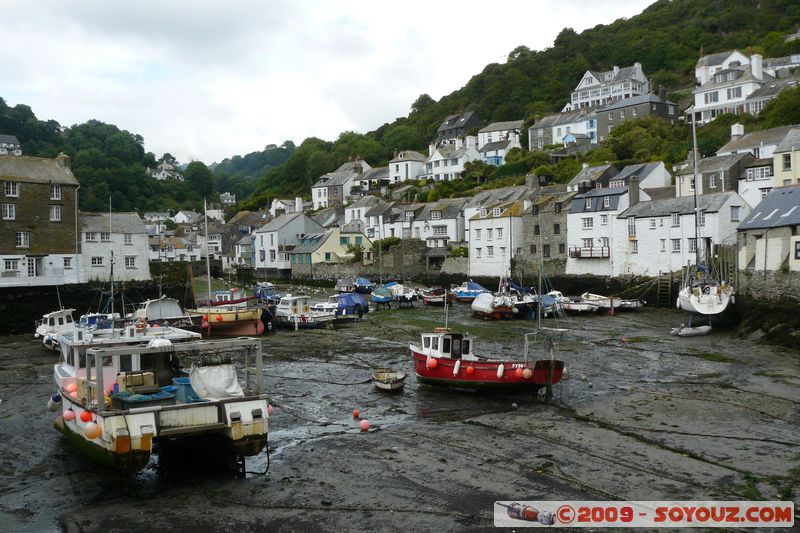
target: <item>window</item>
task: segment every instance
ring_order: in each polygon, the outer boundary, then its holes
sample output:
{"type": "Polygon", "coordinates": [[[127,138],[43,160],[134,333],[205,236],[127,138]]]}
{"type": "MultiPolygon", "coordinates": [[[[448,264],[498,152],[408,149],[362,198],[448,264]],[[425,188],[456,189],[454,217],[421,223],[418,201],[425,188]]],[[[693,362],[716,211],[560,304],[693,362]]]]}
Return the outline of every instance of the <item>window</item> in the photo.
{"type": "Polygon", "coordinates": [[[693,253],[697,251],[697,240],[694,238],[689,238],[688,241],[688,252],[693,253]]]}
{"type": "Polygon", "coordinates": [[[50,199],[53,200],[61,200],[62,198],[61,189],[61,185],[55,184],[51,184],[50,187],[50,199]]]}
{"type": "Polygon", "coordinates": [[[431,219],[434,220],[440,220],[442,217],[442,212],[439,210],[435,210],[431,212],[431,219]]]}
{"type": "Polygon", "coordinates": [[[727,88],[727,99],[729,100],[739,98],[743,97],[742,96],[742,88],[740,87],[735,87],[731,88],[727,88]]]}
{"type": "Polygon", "coordinates": [[[481,248],[476,248],[476,258],[481,258],[482,250],[481,248]]]}
{"type": "Polygon", "coordinates": [[[559,246],[559,253],[562,254],[566,253],[566,244],[564,243],[560,243],[559,246]]]}
{"type": "Polygon", "coordinates": [[[414,212],[412,211],[406,211],[405,214],[405,219],[406,221],[410,221],[413,220],[414,214],[414,212]]]}
{"type": "Polygon", "coordinates": [[[553,233],[556,234],[560,234],[560,224],[554,224],[553,229],[553,233]]]}
{"type": "Polygon", "coordinates": [[[666,250],[666,239],[660,239],[661,247],[661,252],[665,252],[666,250]]]}
{"type": "Polygon", "coordinates": [[[532,208],[532,214],[534,215],[538,215],[539,213],[539,206],[537,205],[533,205],[532,208]]]}
{"type": "Polygon", "coordinates": [[[632,240],[631,243],[631,253],[634,254],[638,254],[638,240],[632,240]]]}
{"type": "Polygon", "coordinates": [[[498,207],[494,208],[493,208],[492,212],[493,216],[497,217],[501,215],[502,211],[502,209],[498,207]]]}
{"type": "Polygon", "coordinates": [[[494,247],[492,246],[487,246],[487,256],[489,257],[493,257],[494,255],[494,247]]]}
{"type": "Polygon", "coordinates": [[[672,213],[671,216],[671,223],[672,227],[679,227],[680,225],[680,214],[678,213],[672,213]]]}
{"type": "Polygon", "coordinates": [[[15,242],[17,248],[30,248],[30,232],[16,232],[15,242]]]}
{"type": "Polygon", "coordinates": [[[582,228],[585,229],[589,229],[593,228],[593,218],[589,217],[585,217],[587,218],[582,218],[582,228]]]}
{"type": "Polygon", "coordinates": [[[72,269],[72,257],[64,257],[63,260],[63,265],[64,269],[72,269]]]}
{"type": "Polygon", "coordinates": [[[698,226],[704,226],[705,224],[705,211],[703,210],[698,210],[697,216],[697,220],[698,226]]]}
{"type": "Polygon", "coordinates": [[[554,209],[556,213],[560,213],[562,209],[562,205],[560,202],[556,202],[555,204],[555,208],[554,209]]]}
{"type": "Polygon", "coordinates": [[[486,230],[487,240],[492,240],[493,238],[493,229],[490,228],[486,230]]]}
{"type": "Polygon", "coordinates": [[[603,207],[606,208],[610,207],[610,197],[606,196],[604,197],[603,198],[603,207]]]}
{"type": "Polygon", "coordinates": [[[276,261],[276,257],[277,255],[276,250],[270,250],[270,261],[272,262],[276,261]]]}
{"type": "Polygon", "coordinates": [[[2,204],[2,220],[15,220],[16,208],[15,204],[2,204]]]}
{"type": "Polygon", "coordinates": [[[502,239],[503,228],[497,228],[496,231],[497,235],[497,239],[502,239]]]}
{"type": "Polygon", "coordinates": [[[7,181],[4,186],[5,192],[5,197],[19,197],[19,186],[18,182],[11,182],[7,181]]]}
{"type": "Polygon", "coordinates": [[[443,225],[436,225],[438,226],[433,226],[433,235],[436,236],[446,236],[447,234],[447,226],[443,225]]]}
{"type": "Polygon", "coordinates": [[[480,216],[481,218],[485,218],[487,215],[487,210],[485,209],[481,209],[480,212],[480,216]]]}
{"type": "Polygon", "coordinates": [[[603,214],[602,216],[601,214],[600,221],[601,225],[607,225],[608,223],[608,216],[607,214],[603,214]]]}
{"type": "Polygon", "coordinates": [[[600,240],[600,244],[601,248],[608,248],[609,246],[609,238],[607,237],[602,237],[598,240],[600,240]]]}
{"type": "MultiPolygon", "coordinates": [[[[783,154],[782,159],[783,166],[783,170],[791,170],[792,167],[791,162],[791,155],[792,154],[788,153],[787,154],[783,154]]],[[[8,197],[8,192],[7,195],[8,197]]]]}
{"type": "Polygon", "coordinates": [[[582,247],[587,248],[592,248],[593,246],[593,239],[591,238],[586,238],[582,239],[582,247]]]}
{"type": "Polygon", "coordinates": [[[6,270],[10,270],[15,271],[19,269],[19,259],[5,259],[4,262],[4,269],[6,270]]]}
{"type": "Polygon", "coordinates": [[[480,229],[476,229],[475,232],[475,239],[477,240],[481,240],[482,232],[482,230],[480,229]]]}
{"type": "Polygon", "coordinates": [[[795,259],[800,259],[800,241],[796,241],[795,244],[795,254],[794,252],[795,259]]]}
{"type": "Polygon", "coordinates": [[[709,188],[716,188],[717,175],[716,174],[713,174],[709,175],[709,188]]]}
{"type": "Polygon", "coordinates": [[[134,256],[125,256],[124,260],[126,269],[127,268],[135,268],[136,266],[136,257],[134,256]]]}
{"type": "Polygon", "coordinates": [[[325,258],[325,262],[330,262],[331,260],[331,252],[325,252],[324,256],[325,258]]]}
{"type": "Polygon", "coordinates": [[[689,179],[689,189],[690,191],[694,191],[695,187],[695,180],[693,177],[689,179]]]}
{"type": "Polygon", "coordinates": [[[705,104],[714,103],[718,101],[718,93],[715,91],[711,92],[708,92],[704,94],[704,100],[705,104]]]}
{"type": "Polygon", "coordinates": [[[506,248],[504,247],[500,247],[499,250],[499,254],[501,257],[505,257],[506,253],[506,248]]]}
{"type": "Polygon", "coordinates": [[[345,246],[349,245],[350,244],[350,240],[349,237],[344,237],[340,236],[340,245],[345,246]]]}
{"type": "Polygon", "coordinates": [[[609,121],[613,121],[613,112],[609,112],[608,115],[608,119],[609,121]]]}
{"type": "Polygon", "coordinates": [[[592,202],[591,198],[586,198],[585,201],[585,209],[591,209],[592,207],[592,202]]]}
{"type": "Polygon", "coordinates": [[[740,221],[740,206],[730,206],[730,221],[734,222],[735,221],[740,221]]]}
{"type": "Polygon", "coordinates": [[[671,239],[672,247],[672,252],[680,252],[681,247],[680,244],[680,239],[671,239]]]}
{"type": "Polygon", "coordinates": [[[537,252],[537,246],[535,245],[531,245],[530,248],[532,254],[536,254],[537,252]]]}
{"type": "Polygon", "coordinates": [[[620,120],[621,119],[625,119],[625,111],[623,110],[622,109],[619,113],[620,120]]]}
{"type": "Polygon", "coordinates": [[[635,217],[629,217],[628,220],[628,235],[631,236],[636,236],[636,221],[635,217]]]}
{"type": "Polygon", "coordinates": [[[127,245],[132,245],[133,243],[132,234],[128,233],[125,233],[124,236],[124,244],[127,245]]]}
{"type": "Polygon", "coordinates": [[[53,222],[61,221],[62,209],[62,205],[49,205],[50,217],[50,221],[55,221],[53,222]]]}
{"type": "Polygon", "coordinates": [[[548,258],[550,257],[550,246],[549,244],[545,244],[544,243],[542,253],[543,251],[543,257],[548,258]]]}
{"type": "Polygon", "coordinates": [[[516,255],[521,255],[522,253],[522,249],[521,247],[517,247],[516,250],[516,255]]]}
{"type": "Polygon", "coordinates": [[[656,229],[656,220],[657,219],[653,218],[651,220],[650,218],[649,225],[650,229],[656,229]]]}
{"type": "Polygon", "coordinates": [[[103,257],[99,256],[93,256],[91,259],[91,265],[94,266],[102,266],[103,264],[103,257]]]}
{"type": "Polygon", "coordinates": [[[100,232],[100,240],[104,242],[106,242],[110,241],[110,233],[108,232],[100,232]]]}

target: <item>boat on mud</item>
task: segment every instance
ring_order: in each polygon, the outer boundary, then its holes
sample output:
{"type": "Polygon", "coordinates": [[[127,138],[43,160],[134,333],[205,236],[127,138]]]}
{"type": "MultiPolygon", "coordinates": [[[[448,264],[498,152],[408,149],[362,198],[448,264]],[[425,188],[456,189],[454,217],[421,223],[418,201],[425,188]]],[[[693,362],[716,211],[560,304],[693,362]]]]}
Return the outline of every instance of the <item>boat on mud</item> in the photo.
{"type": "Polygon", "coordinates": [[[432,305],[441,306],[445,304],[445,302],[452,303],[456,301],[456,295],[450,290],[440,286],[434,286],[427,289],[421,289],[420,294],[425,305],[432,305]]]}
{"type": "Polygon", "coordinates": [[[451,291],[456,295],[456,299],[461,302],[471,302],[480,294],[486,293],[490,292],[479,284],[471,280],[463,282],[460,286],[454,286],[451,291]]]}
{"type": "Polygon", "coordinates": [[[510,359],[474,354],[474,339],[467,333],[456,333],[447,328],[436,328],[432,333],[422,333],[420,344],[410,344],[410,349],[415,368],[417,379],[424,384],[472,390],[526,390],[535,392],[544,387],[549,387],[561,381],[564,369],[564,362],[555,358],[555,350],[552,340],[547,335],[543,336],[550,358],[534,360],[528,359],[528,346],[527,337],[523,357],[510,359]]]}
{"type": "Polygon", "coordinates": [[[368,279],[363,277],[356,277],[354,283],[355,288],[355,292],[362,294],[368,294],[372,292],[375,288],[375,284],[368,279]]]}
{"type": "Polygon", "coordinates": [[[193,447],[208,445],[217,451],[220,438],[233,456],[251,456],[262,452],[267,442],[268,403],[264,392],[262,347],[259,339],[249,338],[209,341],[199,340],[199,334],[166,327],[142,334],[134,330],[122,337],[94,339],[88,344],[77,339],[63,353],[54,370],[56,392],[48,402],[50,409],[59,413],[54,422],[55,428],[71,441],[78,450],[97,462],[129,474],[141,471],[150,461],[155,444],[190,441],[193,447]],[[234,352],[244,352],[244,380],[239,382],[233,359],[234,352]]]}
{"type": "Polygon", "coordinates": [[[384,287],[388,289],[392,296],[392,301],[397,303],[399,308],[406,304],[413,307],[413,302],[417,301],[418,297],[417,291],[412,288],[393,281],[385,284],[384,287]]]}
{"type": "Polygon", "coordinates": [[[559,291],[551,291],[546,294],[553,298],[566,313],[575,314],[579,314],[597,312],[599,308],[599,304],[584,300],[580,297],[566,297],[559,291]]]}
{"type": "Polygon", "coordinates": [[[159,298],[147,300],[138,305],[129,318],[134,321],[143,320],[150,325],[170,326],[197,332],[201,331],[201,315],[192,316],[184,312],[178,300],[174,298],[163,296],[159,298]]]}
{"type": "Polygon", "coordinates": [[[373,382],[378,389],[389,391],[397,391],[403,388],[405,382],[406,376],[405,372],[386,368],[377,368],[372,373],[372,378],[373,382]]]}
{"type": "Polygon", "coordinates": [[[581,300],[597,305],[599,309],[608,310],[635,310],[640,308],[642,304],[641,300],[635,299],[625,299],[614,296],[609,297],[586,292],[581,295],[581,300]]]}
{"type": "Polygon", "coordinates": [[[490,293],[481,293],[471,302],[471,308],[474,316],[485,319],[499,320],[512,318],[517,311],[514,305],[514,299],[510,294],[498,293],[497,295],[490,293]]]}
{"type": "Polygon", "coordinates": [[[327,313],[334,313],[336,317],[336,322],[342,322],[361,319],[363,315],[369,312],[369,304],[361,293],[340,293],[329,296],[327,302],[321,302],[310,305],[312,311],[327,313]]]}
{"type": "Polygon", "coordinates": [[[310,297],[306,295],[296,295],[286,294],[281,299],[276,309],[274,322],[279,325],[284,327],[296,329],[312,329],[324,327],[332,328],[336,317],[335,312],[330,310],[320,311],[312,309],[310,303],[310,297]]]}

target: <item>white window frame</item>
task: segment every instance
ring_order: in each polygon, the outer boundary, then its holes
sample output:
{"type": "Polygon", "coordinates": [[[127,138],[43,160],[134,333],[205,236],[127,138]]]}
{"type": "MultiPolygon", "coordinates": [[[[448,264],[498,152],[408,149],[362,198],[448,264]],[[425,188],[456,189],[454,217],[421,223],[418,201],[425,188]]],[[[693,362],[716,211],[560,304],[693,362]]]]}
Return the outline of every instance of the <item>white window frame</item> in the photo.
{"type": "Polygon", "coordinates": [[[124,263],[125,267],[129,269],[133,269],[136,268],[136,256],[131,256],[129,255],[124,257],[124,263]]]}
{"type": "Polygon", "coordinates": [[[59,184],[51,184],[50,187],[50,200],[61,200],[62,198],[62,194],[61,185],[59,184]]]}
{"type": "Polygon", "coordinates": [[[19,183],[15,181],[6,181],[4,186],[5,196],[8,197],[19,197],[19,183]]]}
{"type": "Polygon", "coordinates": [[[101,256],[92,256],[91,259],[91,266],[96,267],[102,267],[103,265],[103,257],[101,256]]]}
{"type": "Polygon", "coordinates": [[[610,197],[606,196],[604,197],[603,198],[603,207],[606,208],[610,207],[610,197]]]}
{"type": "Polygon", "coordinates": [[[494,247],[492,246],[487,246],[487,257],[493,257],[494,255],[494,247]]]}
{"type": "Polygon", "coordinates": [[[591,229],[594,227],[593,222],[593,218],[591,217],[586,217],[582,218],[582,229],[587,230],[587,229],[591,229]]]}
{"type": "Polygon", "coordinates": [[[49,206],[50,222],[60,222],[62,219],[62,206],[59,204],[52,204],[49,206]]]}
{"type": "Polygon", "coordinates": [[[18,231],[20,232],[16,232],[15,239],[16,248],[30,248],[30,236],[31,236],[30,232],[22,231],[18,231]]]}
{"type": "Polygon", "coordinates": [[[608,215],[606,214],[602,214],[600,218],[601,218],[600,223],[604,226],[608,224],[608,215]]]}
{"type": "Polygon", "coordinates": [[[16,204],[2,204],[2,220],[16,220],[16,204]]]}

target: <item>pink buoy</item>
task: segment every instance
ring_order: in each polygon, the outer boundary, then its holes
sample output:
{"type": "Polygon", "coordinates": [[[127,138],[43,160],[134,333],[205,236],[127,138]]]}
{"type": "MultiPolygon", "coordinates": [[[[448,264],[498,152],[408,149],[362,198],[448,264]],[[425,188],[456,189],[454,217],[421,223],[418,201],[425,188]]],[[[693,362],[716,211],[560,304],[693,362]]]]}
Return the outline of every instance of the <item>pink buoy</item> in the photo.
{"type": "Polygon", "coordinates": [[[268,404],[267,411],[268,412],[268,416],[272,416],[274,410],[272,405],[270,404],[268,404]]]}
{"type": "Polygon", "coordinates": [[[523,371],[523,378],[525,379],[529,379],[532,377],[533,373],[533,371],[529,368],[525,368],[523,371]]]}
{"type": "Polygon", "coordinates": [[[155,328],[159,328],[161,327],[159,323],[155,323],[151,326],[149,327],[155,328]]]}
{"type": "Polygon", "coordinates": [[[78,397],[78,395],[77,391],[70,391],[69,394],[70,398],[75,399],[79,398],[78,397]]]}
{"type": "Polygon", "coordinates": [[[426,361],[426,368],[430,369],[434,369],[437,368],[438,364],[438,360],[437,359],[432,357],[428,357],[426,361]]]}
{"type": "Polygon", "coordinates": [[[84,434],[87,438],[91,439],[95,439],[99,437],[101,433],[101,429],[97,424],[93,422],[89,422],[84,428],[84,434]]]}
{"type": "Polygon", "coordinates": [[[354,409],[352,415],[353,413],[353,418],[359,418],[360,414],[359,410],[358,409],[354,409]]]}
{"type": "Polygon", "coordinates": [[[76,416],[74,411],[70,409],[68,409],[63,412],[63,417],[65,421],[74,421],[76,416]]]}
{"type": "Polygon", "coordinates": [[[204,320],[204,321],[201,322],[201,329],[208,329],[209,325],[209,322],[204,320]]]}
{"type": "Polygon", "coordinates": [[[370,422],[367,420],[365,419],[360,422],[360,428],[362,432],[367,432],[370,427],[370,422]]]}
{"type": "Polygon", "coordinates": [[[72,383],[67,384],[65,388],[66,391],[69,392],[77,391],[77,384],[74,382],[70,382],[72,383]]]}

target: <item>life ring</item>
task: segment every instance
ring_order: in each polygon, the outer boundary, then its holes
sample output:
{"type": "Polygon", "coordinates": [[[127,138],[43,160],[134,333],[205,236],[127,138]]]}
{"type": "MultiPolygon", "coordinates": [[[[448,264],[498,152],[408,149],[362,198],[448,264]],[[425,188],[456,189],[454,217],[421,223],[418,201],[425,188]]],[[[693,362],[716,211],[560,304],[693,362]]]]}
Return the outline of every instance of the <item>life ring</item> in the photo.
{"type": "Polygon", "coordinates": [[[303,310],[304,313],[308,313],[309,311],[309,307],[308,305],[304,305],[303,310]]]}

